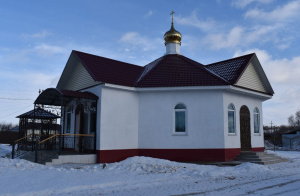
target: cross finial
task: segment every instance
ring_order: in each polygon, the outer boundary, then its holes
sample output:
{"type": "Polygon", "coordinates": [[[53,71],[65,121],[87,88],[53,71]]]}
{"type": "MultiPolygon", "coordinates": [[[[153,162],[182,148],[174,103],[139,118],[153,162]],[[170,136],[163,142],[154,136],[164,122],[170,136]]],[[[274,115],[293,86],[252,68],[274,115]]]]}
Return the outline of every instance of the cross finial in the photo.
{"type": "Polygon", "coordinates": [[[170,15],[172,15],[172,24],[173,22],[173,14],[176,12],[172,11],[170,15]]]}

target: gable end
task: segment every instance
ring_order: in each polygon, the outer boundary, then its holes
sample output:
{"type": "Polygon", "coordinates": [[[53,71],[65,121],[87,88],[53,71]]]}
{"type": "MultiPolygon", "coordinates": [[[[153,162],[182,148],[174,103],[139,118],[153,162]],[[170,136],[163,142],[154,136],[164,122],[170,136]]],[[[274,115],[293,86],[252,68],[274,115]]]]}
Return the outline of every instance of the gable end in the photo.
{"type": "Polygon", "coordinates": [[[86,69],[81,63],[78,58],[75,54],[71,53],[71,54],[66,65],[58,83],[56,88],[60,89],[77,91],[78,90],[82,89],[95,85],[96,85],[102,82],[99,82],[95,81],[86,69]]]}
{"type": "Polygon", "coordinates": [[[266,89],[265,88],[252,63],[251,61],[237,82],[236,85],[239,86],[246,88],[251,89],[262,92],[267,93],[266,89]]]}

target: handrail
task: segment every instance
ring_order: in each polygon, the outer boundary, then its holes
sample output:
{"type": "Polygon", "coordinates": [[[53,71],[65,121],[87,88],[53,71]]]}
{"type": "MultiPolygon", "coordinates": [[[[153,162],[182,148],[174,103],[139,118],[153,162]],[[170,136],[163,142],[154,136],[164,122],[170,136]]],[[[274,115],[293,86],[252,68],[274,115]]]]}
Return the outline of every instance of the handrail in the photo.
{"type": "Polygon", "coordinates": [[[23,137],[19,139],[18,139],[15,141],[13,142],[16,143],[20,141],[27,138],[28,137],[33,135],[28,135],[23,137]]]}
{"type": "Polygon", "coordinates": [[[95,135],[89,134],[61,134],[64,136],[93,136],[95,135]]]}
{"type": "MultiPolygon", "coordinates": [[[[95,135],[87,134],[62,134],[62,136],[93,136],[95,135]]],[[[38,143],[39,144],[43,143],[48,140],[52,138],[60,135],[61,134],[56,134],[43,140],[38,143]]]]}
{"type": "Polygon", "coordinates": [[[61,134],[56,134],[43,140],[38,143],[39,144],[40,144],[52,138],[60,135],[61,134]]]}

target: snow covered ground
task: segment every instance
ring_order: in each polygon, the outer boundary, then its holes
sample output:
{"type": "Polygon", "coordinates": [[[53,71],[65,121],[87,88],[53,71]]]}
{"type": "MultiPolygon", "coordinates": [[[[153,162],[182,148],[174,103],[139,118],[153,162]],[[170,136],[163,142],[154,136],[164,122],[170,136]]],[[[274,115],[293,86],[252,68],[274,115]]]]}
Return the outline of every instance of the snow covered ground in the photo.
{"type": "Polygon", "coordinates": [[[12,147],[8,144],[0,144],[0,157],[6,157],[6,155],[11,153],[12,149],[12,147]]]}
{"type": "MultiPolygon", "coordinates": [[[[300,151],[281,151],[274,154],[290,159],[290,161],[271,165],[261,165],[246,163],[232,167],[224,167],[190,164],[173,162],[165,160],[145,157],[132,157],[118,163],[85,165],[79,164],[68,164],[53,166],[49,166],[41,165],[18,159],[0,158],[0,195],[110,195],[120,195],[124,196],[147,195],[155,196],[166,195],[243,195],[247,194],[254,195],[300,195],[300,151]]],[[[0,154],[6,153],[10,150],[6,146],[0,145],[0,154]]]]}

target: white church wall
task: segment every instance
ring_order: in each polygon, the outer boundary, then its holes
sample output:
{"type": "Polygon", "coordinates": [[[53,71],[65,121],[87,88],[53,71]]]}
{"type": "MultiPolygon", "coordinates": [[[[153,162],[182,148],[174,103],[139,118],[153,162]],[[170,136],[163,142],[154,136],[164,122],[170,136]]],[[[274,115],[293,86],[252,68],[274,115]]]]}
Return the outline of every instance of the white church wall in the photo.
{"type": "Polygon", "coordinates": [[[100,138],[100,150],[125,149],[138,149],[138,105],[139,107],[138,92],[110,88],[106,87],[102,87],[101,100],[101,107],[100,138]]]}
{"type": "Polygon", "coordinates": [[[264,147],[263,130],[263,117],[262,104],[262,100],[258,98],[252,96],[248,96],[230,92],[224,92],[224,130],[225,144],[225,148],[240,148],[240,115],[239,117],[241,107],[245,105],[247,106],[250,112],[250,122],[251,138],[251,142],[252,148],[263,147],[264,147]],[[235,109],[235,120],[236,130],[235,134],[229,134],[228,131],[228,105],[232,103],[234,105],[235,109]],[[256,107],[259,109],[260,117],[260,133],[254,133],[254,110],[256,107]]]}
{"type": "Polygon", "coordinates": [[[209,149],[224,148],[223,119],[223,109],[222,92],[203,90],[190,90],[188,91],[172,91],[140,92],[139,113],[139,149],[209,149]],[[187,123],[186,121],[187,135],[174,135],[173,132],[175,120],[174,113],[174,106],[179,103],[183,103],[186,107],[187,123]]]}

